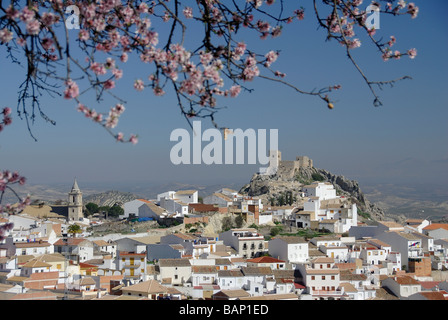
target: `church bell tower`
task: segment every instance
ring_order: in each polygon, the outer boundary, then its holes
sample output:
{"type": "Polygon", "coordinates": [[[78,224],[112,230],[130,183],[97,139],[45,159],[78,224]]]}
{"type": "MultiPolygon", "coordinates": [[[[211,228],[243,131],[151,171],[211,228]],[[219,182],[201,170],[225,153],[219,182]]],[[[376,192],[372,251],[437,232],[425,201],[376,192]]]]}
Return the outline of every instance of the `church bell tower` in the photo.
{"type": "Polygon", "coordinates": [[[75,180],[73,186],[71,190],[68,195],[69,199],[68,200],[68,217],[69,221],[79,221],[82,217],[83,219],[83,214],[82,207],[83,209],[82,197],[82,193],[79,188],[76,179],[75,180]]]}

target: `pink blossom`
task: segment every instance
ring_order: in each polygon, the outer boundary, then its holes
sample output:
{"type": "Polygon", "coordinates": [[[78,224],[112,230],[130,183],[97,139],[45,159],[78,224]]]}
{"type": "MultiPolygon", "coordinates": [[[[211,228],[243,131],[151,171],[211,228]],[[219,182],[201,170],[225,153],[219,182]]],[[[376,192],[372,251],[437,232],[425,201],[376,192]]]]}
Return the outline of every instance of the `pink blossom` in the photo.
{"type": "Polygon", "coordinates": [[[144,88],[144,84],[142,80],[140,79],[136,79],[138,80],[135,80],[134,84],[134,88],[138,91],[142,91],[144,88]]]}
{"type": "Polygon", "coordinates": [[[6,125],[10,125],[12,122],[12,118],[8,116],[5,116],[3,120],[3,124],[6,125]]]}
{"type": "Polygon", "coordinates": [[[26,25],[26,29],[28,33],[28,34],[32,35],[36,35],[38,34],[40,30],[40,26],[41,24],[39,21],[35,20],[30,20],[26,25]]]}
{"type": "Polygon", "coordinates": [[[112,109],[117,115],[121,115],[125,110],[125,108],[123,104],[116,104],[114,108],[112,109]]]}
{"type": "Polygon", "coordinates": [[[116,140],[119,141],[123,141],[123,136],[124,136],[122,132],[119,132],[116,136],[116,140]]]}
{"type": "Polygon", "coordinates": [[[50,12],[44,12],[42,15],[42,19],[41,19],[44,26],[48,27],[54,24],[58,21],[59,21],[59,17],[54,14],[50,12]]]}
{"type": "Polygon", "coordinates": [[[42,39],[42,46],[47,52],[50,49],[54,42],[53,39],[49,38],[46,38],[42,39]]]}
{"type": "Polygon", "coordinates": [[[269,66],[277,60],[278,56],[278,52],[273,51],[269,51],[265,56],[266,59],[265,66],[269,67],[269,66]]]}
{"type": "Polygon", "coordinates": [[[5,116],[9,116],[11,113],[11,108],[7,107],[5,107],[2,112],[4,115],[5,116]]]}
{"type": "Polygon", "coordinates": [[[0,42],[5,43],[7,43],[13,39],[13,33],[9,30],[5,28],[1,30],[0,31],[0,42]]]}
{"type": "Polygon", "coordinates": [[[26,6],[25,6],[20,14],[20,18],[23,22],[27,23],[33,20],[34,20],[35,12],[31,10],[26,6]]]}
{"type": "Polygon", "coordinates": [[[231,98],[232,97],[237,97],[239,94],[241,90],[241,86],[237,85],[232,86],[229,90],[231,98]]]}
{"type": "Polygon", "coordinates": [[[391,36],[390,39],[390,41],[388,43],[389,47],[391,47],[396,43],[396,39],[395,36],[391,36]]]}
{"type": "Polygon", "coordinates": [[[81,30],[80,31],[78,37],[81,41],[86,41],[88,40],[90,36],[88,31],[84,29],[83,29],[81,30]]]}
{"type": "Polygon", "coordinates": [[[407,13],[411,14],[411,16],[413,19],[417,17],[419,10],[419,8],[413,3],[409,3],[408,5],[408,9],[407,13]]]}
{"type": "Polygon", "coordinates": [[[118,80],[123,76],[123,71],[119,69],[115,69],[117,68],[113,69],[112,68],[112,73],[117,81],[118,80]]]}
{"type": "Polygon", "coordinates": [[[407,53],[410,59],[414,59],[415,58],[417,54],[417,50],[414,48],[409,50],[408,49],[407,53]]]}
{"type": "Polygon", "coordinates": [[[17,40],[17,44],[21,46],[24,46],[26,44],[26,40],[22,38],[19,37],[17,40]]]}
{"type": "Polygon", "coordinates": [[[186,7],[185,9],[184,7],[183,13],[186,18],[189,19],[193,18],[193,12],[191,7],[186,7]]]}
{"type": "Polygon", "coordinates": [[[161,96],[165,94],[165,91],[161,88],[157,86],[153,89],[154,94],[157,96],[161,96]]]}
{"type": "Polygon", "coordinates": [[[129,141],[130,142],[133,144],[137,144],[138,142],[138,136],[133,134],[130,138],[129,141]]]}
{"type": "Polygon", "coordinates": [[[66,88],[64,92],[64,98],[67,99],[71,99],[76,98],[79,94],[79,88],[77,84],[72,80],[70,79],[66,81],[66,88]]]}
{"type": "Polygon", "coordinates": [[[104,88],[108,90],[111,89],[113,89],[115,87],[115,83],[114,81],[109,79],[110,80],[106,80],[104,83],[104,88]]]}
{"type": "Polygon", "coordinates": [[[14,20],[20,17],[20,11],[14,8],[12,7],[14,6],[10,6],[5,10],[7,18],[11,20],[14,20]]]}
{"type": "Polygon", "coordinates": [[[124,63],[127,62],[128,58],[128,57],[127,53],[123,53],[120,57],[120,61],[124,63]]]}
{"type": "Polygon", "coordinates": [[[95,74],[99,75],[103,75],[107,73],[105,66],[103,64],[96,62],[94,62],[90,67],[90,68],[95,74]]]}
{"type": "Polygon", "coordinates": [[[242,55],[244,55],[246,48],[246,44],[242,42],[239,42],[235,48],[233,55],[233,59],[238,60],[240,60],[242,55]]]}

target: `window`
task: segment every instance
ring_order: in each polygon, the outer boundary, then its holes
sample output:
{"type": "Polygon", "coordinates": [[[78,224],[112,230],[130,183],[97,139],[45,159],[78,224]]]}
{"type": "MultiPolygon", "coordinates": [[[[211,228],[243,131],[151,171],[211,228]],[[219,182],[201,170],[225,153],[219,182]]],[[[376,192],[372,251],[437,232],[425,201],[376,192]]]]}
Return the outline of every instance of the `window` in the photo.
{"type": "Polygon", "coordinates": [[[324,276],[322,276],[322,280],[326,280],[326,277],[324,276]]]}
{"type": "Polygon", "coordinates": [[[315,280],[315,276],[311,276],[311,280],[315,280]]]}
{"type": "Polygon", "coordinates": [[[331,276],[331,280],[335,280],[335,276],[331,276]]]}

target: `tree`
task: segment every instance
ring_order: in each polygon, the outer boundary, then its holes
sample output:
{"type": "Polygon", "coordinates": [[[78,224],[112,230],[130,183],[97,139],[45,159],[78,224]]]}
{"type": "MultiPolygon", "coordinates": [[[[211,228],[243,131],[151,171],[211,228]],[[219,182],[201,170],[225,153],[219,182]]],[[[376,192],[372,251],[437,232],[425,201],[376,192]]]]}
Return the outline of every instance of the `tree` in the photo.
{"type": "Polygon", "coordinates": [[[90,202],[91,203],[87,203],[85,207],[86,207],[87,210],[87,214],[90,215],[91,215],[98,212],[99,210],[99,206],[97,204],[90,202]]]}
{"type": "MultiPolygon", "coordinates": [[[[236,1],[200,0],[194,1],[88,0],[79,2],[55,0],[0,1],[0,50],[4,49],[10,62],[25,69],[24,81],[18,89],[17,115],[26,122],[30,135],[35,139],[30,126],[38,115],[47,122],[56,125],[40,102],[43,95],[58,96],[73,101],[78,111],[101,126],[118,141],[136,143],[139,136],[115,131],[120,117],[125,110],[125,101],[112,91],[122,77],[129,57],[139,57],[147,79],[136,78],[133,86],[136,91],[151,89],[155,96],[174,94],[177,99],[177,107],[188,122],[193,118],[208,118],[217,128],[226,129],[214,120],[224,98],[237,98],[241,92],[251,92],[250,83],[258,78],[287,86],[298,93],[318,98],[330,109],[334,109],[333,91],[342,88],[337,84],[325,84],[319,89],[304,89],[287,82],[285,73],[272,67],[280,55],[280,51],[270,48],[261,50],[247,45],[246,40],[258,38],[262,41],[280,36],[284,28],[298,23],[305,18],[305,9],[295,2],[282,0],[256,0],[236,1]],[[91,92],[98,103],[107,94],[117,102],[106,110],[95,110],[89,97],[91,92]]],[[[371,81],[353,57],[352,51],[361,45],[361,32],[371,42],[385,61],[406,56],[413,59],[418,52],[414,49],[399,51],[391,48],[397,44],[394,35],[387,39],[375,39],[375,29],[369,25],[369,13],[361,6],[362,0],[314,0],[309,8],[326,40],[336,41],[342,45],[343,51],[371,92],[375,107],[382,104],[375,90],[410,77],[406,76],[391,80],[371,81]]],[[[409,14],[414,19],[419,11],[415,4],[392,0],[384,3],[374,2],[374,10],[392,17],[409,14]]],[[[0,204],[5,190],[15,191],[9,186],[15,183],[23,184],[26,180],[18,174],[3,170],[0,176],[0,204]]],[[[19,206],[2,206],[0,212],[7,215],[19,212],[29,203],[29,196],[23,199],[17,196],[19,206]]],[[[0,108],[0,132],[12,122],[11,107],[0,108]]],[[[1,227],[3,233],[6,227],[1,227]]]]}
{"type": "Polygon", "coordinates": [[[235,219],[235,224],[237,228],[241,228],[243,225],[245,221],[243,217],[241,216],[243,215],[238,215],[235,219]]]}
{"type": "Polygon", "coordinates": [[[73,224],[69,226],[68,231],[69,234],[72,234],[73,237],[76,233],[81,233],[82,231],[81,227],[80,226],[76,224],[73,224]]]}
{"type": "Polygon", "coordinates": [[[227,231],[231,229],[233,225],[232,218],[228,216],[227,217],[223,217],[222,222],[222,229],[223,231],[227,231]]]}
{"type": "Polygon", "coordinates": [[[113,205],[108,211],[108,215],[111,217],[119,217],[119,216],[124,214],[124,209],[121,207],[117,205],[113,205]]]}

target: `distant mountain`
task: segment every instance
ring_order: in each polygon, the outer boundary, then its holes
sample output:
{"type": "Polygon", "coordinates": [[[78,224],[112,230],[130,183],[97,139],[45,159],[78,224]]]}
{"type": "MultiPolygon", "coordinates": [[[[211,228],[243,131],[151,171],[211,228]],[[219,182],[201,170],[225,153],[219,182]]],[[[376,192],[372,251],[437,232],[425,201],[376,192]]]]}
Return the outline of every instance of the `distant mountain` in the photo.
{"type": "Polygon", "coordinates": [[[90,203],[94,203],[101,207],[102,206],[112,206],[116,204],[121,205],[127,202],[137,199],[142,198],[142,197],[136,195],[128,192],[123,192],[113,190],[100,193],[89,195],[83,198],[83,203],[85,204],[90,203]]]}
{"type": "Polygon", "coordinates": [[[367,196],[379,206],[385,210],[391,215],[403,215],[410,218],[417,218],[421,219],[430,218],[433,222],[440,221],[448,221],[448,191],[445,186],[432,184],[421,184],[415,183],[411,185],[395,184],[379,184],[364,187],[367,196]]]}

